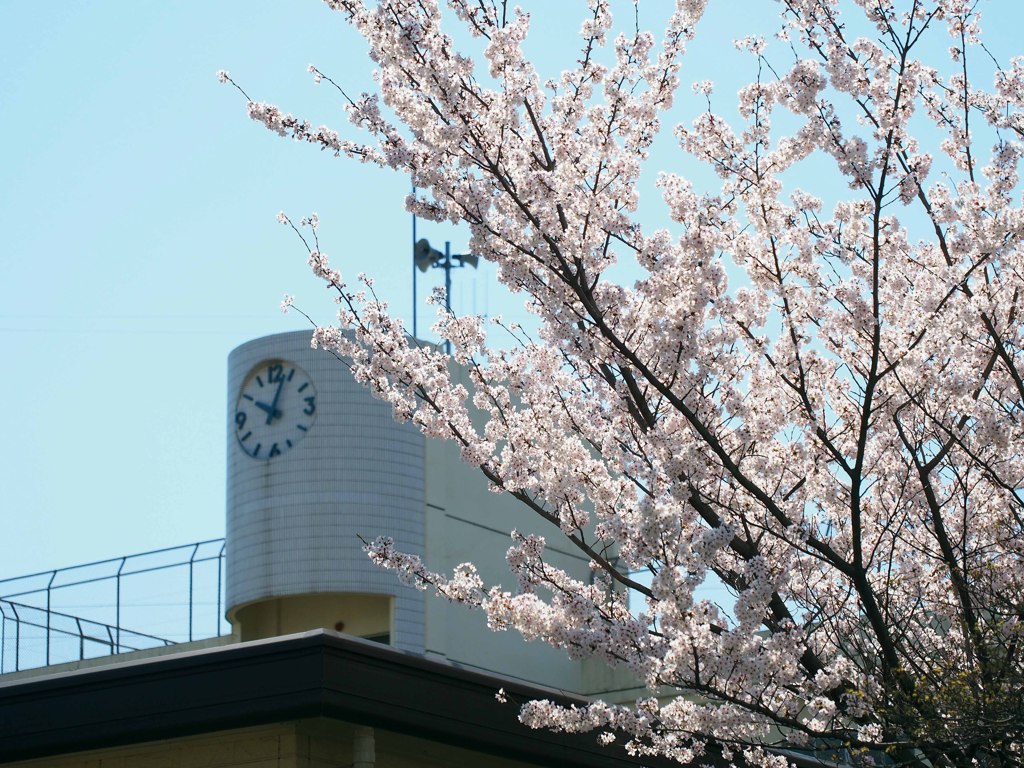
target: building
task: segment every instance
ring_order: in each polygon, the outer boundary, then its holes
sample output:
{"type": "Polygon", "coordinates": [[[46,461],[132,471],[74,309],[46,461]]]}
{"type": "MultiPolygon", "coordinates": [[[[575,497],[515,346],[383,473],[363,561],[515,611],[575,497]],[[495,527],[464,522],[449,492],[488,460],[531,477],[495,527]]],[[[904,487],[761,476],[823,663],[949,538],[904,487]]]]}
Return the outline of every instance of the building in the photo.
{"type": "MultiPolygon", "coordinates": [[[[226,611],[233,631],[228,636],[0,676],[0,762],[13,765],[106,768],[110,766],[464,766],[614,766],[663,764],[629,757],[620,747],[599,747],[593,734],[572,736],[528,729],[518,723],[516,702],[542,697],[573,704],[598,695],[607,700],[630,701],[642,692],[628,675],[597,662],[571,661],[553,648],[487,629],[482,616],[401,584],[393,574],[374,567],[361,550],[361,539],[391,535],[402,550],[421,555],[432,570],[444,571],[471,559],[489,584],[511,579],[503,563],[510,529],[544,532],[537,518],[507,498],[491,493],[477,471],[462,464],[453,446],[424,439],[413,427],[392,421],[389,405],[373,399],[332,356],[310,349],[308,332],[258,338],[235,349],[229,356],[226,611]],[[504,689],[508,704],[496,700],[497,689],[504,689]]],[[[585,558],[556,546],[549,549],[557,565],[585,579],[590,572],[585,558]]]]}
{"type": "Polygon", "coordinates": [[[317,630],[283,637],[237,643],[30,677],[0,684],[0,760],[6,765],[61,768],[159,768],[214,767],[402,768],[559,766],[601,768],[667,764],[629,759],[620,748],[599,747],[592,735],[567,735],[527,729],[517,722],[515,702],[532,697],[554,698],[570,704],[573,698],[546,688],[462,668],[328,630],[317,630]],[[510,702],[503,704],[495,699],[496,686],[503,687],[510,702]]]}

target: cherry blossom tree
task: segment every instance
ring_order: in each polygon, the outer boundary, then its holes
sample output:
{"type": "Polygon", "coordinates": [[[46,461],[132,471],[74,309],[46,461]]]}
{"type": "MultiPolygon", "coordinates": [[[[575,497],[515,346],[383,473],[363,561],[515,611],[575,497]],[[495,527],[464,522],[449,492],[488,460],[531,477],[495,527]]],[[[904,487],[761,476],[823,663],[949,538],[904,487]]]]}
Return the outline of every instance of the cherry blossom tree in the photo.
{"type": "Polygon", "coordinates": [[[976,0],[779,0],[779,28],[739,41],[753,80],[739,91],[737,118],[722,114],[708,81],[693,84],[702,106],[674,131],[681,166],[653,169],[670,225],[651,230],[638,215],[640,175],[678,100],[686,48],[697,32],[707,0],[678,0],[660,38],[642,30],[627,3],[625,32],[614,36],[610,0],[590,0],[574,67],[547,80],[523,54],[531,17],[496,0],[403,0],[326,0],[368,42],[380,92],[345,100],[353,139],[250,100],[249,115],[277,133],[408,175],[416,190],[406,207],[420,217],[467,226],[471,250],[496,265],[501,283],[525,296],[537,330],[440,311],[436,331],[453,349],[417,342],[374,294],[369,278],[350,288],[312,239],[310,265],[337,291],[338,326],[317,328],[313,342],[349,359],[357,377],[430,436],[452,440],[498,491],[516,497],[589,558],[595,578],[582,582],[546,562],[544,538],[514,533],[507,560],[519,583],[514,593],[482,582],[472,564],[438,575],[382,538],[367,547],[371,557],[415,583],[485,612],[490,625],[632,670],[651,692],[632,707],[602,703],[572,710],[536,701],[521,710],[524,723],[625,741],[632,751],[694,761],[782,765],[784,747],[844,748],[847,761],[927,765],[1010,765],[1024,760],[1024,456],[1023,219],[1018,171],[1024,132],[1024,57],[1001,65],[982,44],[976,0]],[[702,164],[718,175],[715,189],[698,189],[685,170],[702,164]],[[478,48],[473,56],[456,51],[451,23],[478,48]],[[730,600],[708,600],[706,585],[721,582],[730,600]]]}

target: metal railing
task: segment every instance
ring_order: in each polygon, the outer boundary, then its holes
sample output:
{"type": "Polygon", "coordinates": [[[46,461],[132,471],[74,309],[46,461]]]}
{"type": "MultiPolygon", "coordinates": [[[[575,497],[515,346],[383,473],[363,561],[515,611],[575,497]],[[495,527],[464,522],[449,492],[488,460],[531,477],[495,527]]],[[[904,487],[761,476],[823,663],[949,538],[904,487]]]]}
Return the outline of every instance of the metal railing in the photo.
{"type": "Polygon", "coordinates": [[[0,580],[0,674],[35,667],[219,636],[231,631],[223,616],[225,539],[214,539],[0,580]]]}
{"type": "Polygon", "coordinates": [[[5,669],[8,653],[0,654],[0,674],[49,664],[53,648],[60,650],[61,661],[80,660],[124,652],[174,645],[174,641],[54,611],[48,611],[32,606],[0,599],[0,642],[5,650],[9,647],[13,649],[13,668],[5,669]],[[25,653],[35,650],[30,642],[35,634],[33,630],[45,631],[46,645],[46,661],[44,665],[38,664],[38,657],[22,658],[25,653]],[[77,647],[77,655],[65,651],[68,642],[77,647]],[[8,639],[8,631],[14,634],[8,639]]]}

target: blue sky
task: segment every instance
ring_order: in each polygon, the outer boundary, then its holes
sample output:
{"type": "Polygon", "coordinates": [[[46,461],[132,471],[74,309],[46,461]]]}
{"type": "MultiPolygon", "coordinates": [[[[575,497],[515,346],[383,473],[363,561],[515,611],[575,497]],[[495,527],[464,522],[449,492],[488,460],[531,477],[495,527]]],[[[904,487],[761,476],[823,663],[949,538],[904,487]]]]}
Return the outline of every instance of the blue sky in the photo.
{"type": "MultiPolygon", "coordinates": [[[[226,357],[233,347],[256,336],[304,328],[300,314],[281,315],[277,307],[285,291],[319,318],[330,319],[331,304],[307,269],[301,243],[274,219],[280,209],[297,218],[317,210],[324,249],[345,273],[372,273],[400,316],[410,317],[410,219],[402,208],[408,180],[284,141],[248,120],[241,96],[216,82],[215,72],[224,67],[254,97],[340,129],[347,128],[334,92],[314,84],[305,69],[311,61],[355,93],[370,87],[370,67],[360,40],[318,0],[143,3],[116,1],[40,3],[6,1],[0,4],[0,342],[3,353],[0,402],[0,578],[223,536],[226,435],[226,357]]],[[[772,3],[719,3],[706,37],[691,52],[707,68],[683,75],[684,80],[731,78],[743,72],[722,65],[731,39],[757,30],[758,16],[771,18],[772,3]]],[[[538,50],[555,70],[571,62],[572,49],[557,44],[575,31],[583,2],[550,0],[533,4],[538,50]]],[[[456,309],[517,315],[520,302],[503,297],[487,264],[479,272],[456,275],[456,309]]],[[[1024,17],[1011,0],[998,0],[1007,35],[994,45],[1004,60],[1021,51],[1008,37],[1024,17]]],[[[449,238],[457,252],[466,240],[464,231],[421,223],[420,232],[439,248],[449,238]]]]}
{"type": "MultiPolygon", "coordinates": [[[[300,241],[274,218],[280,209],[297,218],[317,210],[324,249],[347,275],[366,270],[402,316],[410,317],[410,218],[402,208],[408,180],[282,140],[248,120],[241,95],[216,81],[216,71],[224,67],[251,95],[313,120],[347,128],[335,92],[314,84],[306,69],[312,61],[355,93],[373,86],[364,46],[341,19],[318,1],[133,3],[7,3],[0,5],[0,241],[0,340],[6,365],[0,388],[4,417],[0,437],[0,578],[221,536],[224,529],[226,358],[231,348],[256,336],[305,328],[302,316],[277,309],[284,292],[295,294],[299,305],[328,321],[334,309],[308,270],[300,241]]],[[[488,265],[456,276],[455,301],[462,309],[517,314],[520,302],[503,301],[488,265]]],[[[544,12],[542,27],[562,34],[575,30],[580,3],[566,2],[544,12]]],[[[419,233],[441,249],[448,238],[459,252],[466,233],[421,222],[419,233]]]]}
{"type": "Polygon", "coordinates": [[[219,536],[224,528],[226,357],[233,346],[259,335],[302,328],[300,315],[283,315],[276,309],[285,290],[325,305],[296,239],[275,221],[277,210],[319,211],[332,243],[392,271],[396,259],[408,252],[408,218],[401,210],[405,181],[385,174],[370,176],[271,135],[246,119],[242,97],[217,83],[216,70],[228,67],[260,97],[320,109],[323,119],[338,122],[334,98],[313,86],[305,66],[319,56],[347,69],[351,43],[338,40],[346,31],[320,3],[218,2],[12,4],[0,8],[0,148],[0,292],[0,339],[9,373],[0,377],[0,397],[7,415],[0,442],[0,575],[7,576],[219,536]]]}

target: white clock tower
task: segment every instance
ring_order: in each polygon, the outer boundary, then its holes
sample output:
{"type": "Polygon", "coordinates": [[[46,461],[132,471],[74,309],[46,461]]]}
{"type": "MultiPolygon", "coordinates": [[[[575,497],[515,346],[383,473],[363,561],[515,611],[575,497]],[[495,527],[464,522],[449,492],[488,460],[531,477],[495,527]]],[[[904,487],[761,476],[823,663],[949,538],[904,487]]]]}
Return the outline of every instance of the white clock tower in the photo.
{"type": "Polygon", "coordinates": [[[394,422],[389,405],[372,397],[333,355],[310,348],[310,332],[304,331],[255,339],[230,353],[228,378],[227,573],[226,583],[228,615],[245,640],[324,626],[382,640],[404,649],[424,651],[424,604],[422,594],[399,584],[394,574],[374,566],[361,550],[362,542],[383,534],[393,537],[400,550],[423,555],[425,494],[424,439],[413,426],[394,422]]]}

